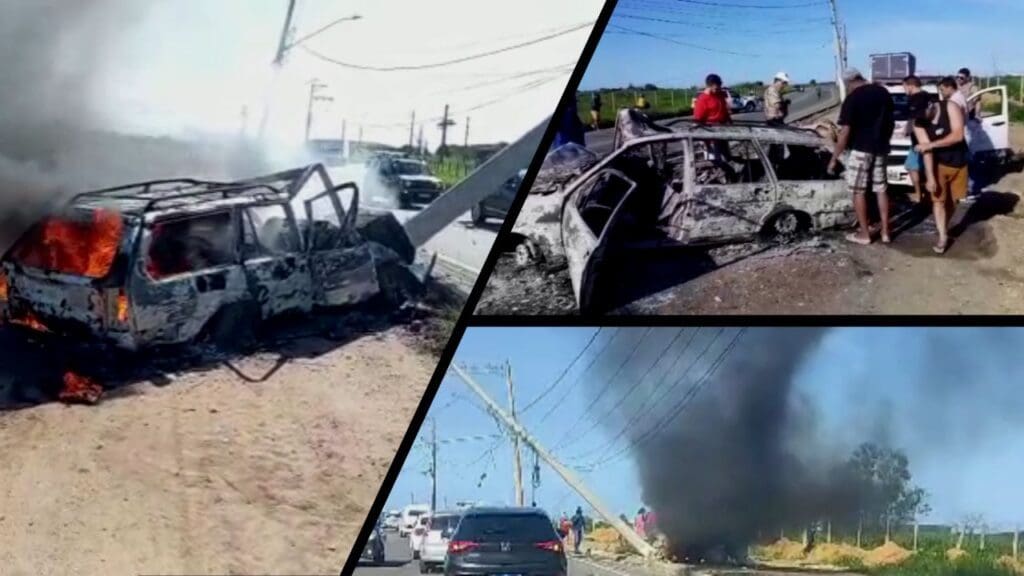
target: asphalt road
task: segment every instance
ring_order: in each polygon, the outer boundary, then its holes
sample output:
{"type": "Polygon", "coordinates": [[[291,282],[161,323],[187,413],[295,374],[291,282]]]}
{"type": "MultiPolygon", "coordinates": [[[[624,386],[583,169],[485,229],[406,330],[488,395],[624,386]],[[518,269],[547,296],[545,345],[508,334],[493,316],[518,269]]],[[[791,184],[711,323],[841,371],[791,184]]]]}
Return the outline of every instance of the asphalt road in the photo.
{"type": "MultiPolygon", "coordinates": [[[[822,92],[819,100],[815,91],[809,89],[802,92],[794,92],[789,97],[791,101],[790,116],[799,116],[804,112],[814,108],[824,101],[834,100],[838,98],[837,88],[835,84],[821,84],[822,92]]],[[[601,157],[611,152],[614,136],[614,128],[608,128],[586,133],[586,146],[601,157]]],[[[765,119],[763,111],[748,113],[733,113],[733,120],[756,121],[765,119]]],[[[685,118],[681,117],[659,121],[663,123],[685,118]]]]}
{"type": "MultiPolygon", "coordinates": [[[[473,226],[468,210],[426,243],[422,249],[429,253],[438,253],[470,269],[480,270],[496,237],[501,221],[490,220],[483,226],[473,226]]],[[[331,177],[336,182],[353,181],[360,185],[363,180],[363,165],[346,166],[330,168],[331,177]]],[[[390,210],[402,223],[417,213],[417,209],[399,209],[395,208],[390,210]]]]}
{"type": "MultiPolygon", "coordinates": [[[[399,538],[397,532],[387,532],[387,540],[385,550],[385,563],[379,567],[361,560],[355,571],[355,576],[419,576],[418,561],[413,561],[407,538],[399,538]]],[[[617,567],[603,566],[594,560],[585,558],[575,558],[570,555],[568,576],[649,576],[648,572],[638,567],[617,567]]]]}

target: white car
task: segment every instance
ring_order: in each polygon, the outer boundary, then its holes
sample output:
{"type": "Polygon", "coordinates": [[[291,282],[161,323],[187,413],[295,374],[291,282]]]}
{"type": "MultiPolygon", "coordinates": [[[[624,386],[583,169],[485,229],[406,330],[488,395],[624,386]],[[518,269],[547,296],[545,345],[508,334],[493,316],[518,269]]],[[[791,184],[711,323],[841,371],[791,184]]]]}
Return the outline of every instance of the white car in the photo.
{"type": "MultiPolygon", "coordinates": [[[[967,123],[966,135],[969,148],[976,162],[999,161],[1010,156],[1008,91],[1006,86],[997,86],[980,90],[968,100],[969,106],[973,107],[978,100],[984,98],[985,105],[978,117],[970,118],[967,123]]],[[[902,85],[886,85],[893,98],[896,108],[896,121],[887,168],[887,180],[890,185],[911,186],[912,182],[905,167],[905,162],[910,146],[910,138],[904,134],[907,117],[907,99],[902,85]]],[[[927,83],[922,87],[924,91],[937,96],[937,88],[935,84],[927,83]]]]}
{"type": "Polygon", "coordinates": [[[402,515],[400,510],[391,510],[386,512],[383,524],[384,529],[389,530],[398,530],[400,524],[402,515]]]}
{"type": "Polygon", "coordinates": [[[429,513],[430,509],[429,505],[419,505],[413,504],[405,507],[402,511],[399,526],[399,536],[404,537],[410,535],[417,524],[420,516],[429,513]]]}
{"type": "Polygon", "coordinates": [[[420,546],[419,559],[419,569],[422,574],[443,569],[449,541],[461,517],[460,512],[438,512],[431,517],[426,533],[420,546]]]}
{"type": "Polygon", "coordinates": [[[419,559],[420,555],[420,549],[427,532],[431,516],[427,513],[418,517],[416,525],[409,536],[409,543],[413,559],[419,559]]]}

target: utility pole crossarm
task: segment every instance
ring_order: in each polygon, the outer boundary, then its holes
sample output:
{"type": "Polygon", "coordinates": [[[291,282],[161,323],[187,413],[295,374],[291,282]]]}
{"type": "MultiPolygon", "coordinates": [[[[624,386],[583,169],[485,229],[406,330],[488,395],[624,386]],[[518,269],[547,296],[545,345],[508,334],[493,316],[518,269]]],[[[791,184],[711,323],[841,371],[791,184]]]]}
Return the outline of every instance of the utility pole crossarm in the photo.
{"type": "Polygon", "coordinates": [[[551,454],[514,419],[509,416],[465,371],[453,363],[451,368],[467,385],[475,393],[482,399],[490,412],[500,419],[510,431],[528,445],[557,473],[599,514],[626,539],[626,541],[645,557],[651,557],[654,553],[654,548],[640,537],[635,531],[607,508],[580,480],[575,473],[563,465],[551,454]]]}

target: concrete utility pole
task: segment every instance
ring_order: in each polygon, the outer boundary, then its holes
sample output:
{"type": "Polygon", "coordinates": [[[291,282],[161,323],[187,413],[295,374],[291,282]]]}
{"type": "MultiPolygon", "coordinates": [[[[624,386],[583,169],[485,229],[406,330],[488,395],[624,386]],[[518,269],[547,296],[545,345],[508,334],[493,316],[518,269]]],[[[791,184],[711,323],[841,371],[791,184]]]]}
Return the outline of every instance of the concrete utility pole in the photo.
{"type": "Polygon", "coordinates": [[[831,21],[834,33],[836,53],[836,71],[837,85],[839,92],[841,102],[845,100],[846,94],[846,87],[843,81],[843,70],[846,64],[846,59],[844,47],[844,42],[841,36],[840,26],[837,7],[836,0],[829,0],[832,16],[831,21]]]}
{"type": "Polygon", "coordinates": [[[415,118],[415,110],[413,110],[411,114],[410,128],[409,137],[409,146],[411,150],[414,145],[415,118]]]}
{"type": "Polygon", "coordinates": [[[327,86],[317,80],[310,81],[310,89],[305,130],[305,141],[308,143],[310,139],[312,119],[313,107],[315,101],[332,101],[334,98],[323,96],[317,96],[316,91],[327,86]]]}
{"type": "Polygon", "coordinates": [[[277,66],[281,66],[285,54],[287,50],[287,40],[290,30],[296,2],[295,0],[289,0],[289,3],[284,24],[282,30],[276,55],[273,63],[277,66]]]}
{"type": "MultiPolygon", "coordinates": [[[[524,496],[522,478],[522,469],[520,448],[518,436],[513,435],[513,468],[515,492],[515,499],[516,505],[520,507],[524,505],[524,496]]],[[[509,410],[512,420],[516,418],[514,389],[511,364],[506,361],[506,375],[509,404],[509,410]]]]}
{"type": "Polygon", "coordinates": [[[437,487],[437,449],[436,426],[436,420],[431,418],[431,489],[431,512],[436,511],[437,487]]]}
{"type": "Polygon", "coordinates": [[[442,129],[441,142],[439,150],[439,154],[444,155],[447,149],[447,131],[450,126],[454,126],[455,122],[449,118],[449,105],[445,105],[443,120],[437,125],[442,129]]]}
{"type": "Polygon", "coordinates": [[[453,363],[450,367],[485,404],[490,412],[503,422],[510,431],[528,445],[557,473],[599,514],[622,535],[624,539],[646,558],[654,555],[654,548],[640,537],[635,531],[607,508],[579,479],[573,472],[558,461],[514,419],[509,416],[463,369],[453,363]]]}

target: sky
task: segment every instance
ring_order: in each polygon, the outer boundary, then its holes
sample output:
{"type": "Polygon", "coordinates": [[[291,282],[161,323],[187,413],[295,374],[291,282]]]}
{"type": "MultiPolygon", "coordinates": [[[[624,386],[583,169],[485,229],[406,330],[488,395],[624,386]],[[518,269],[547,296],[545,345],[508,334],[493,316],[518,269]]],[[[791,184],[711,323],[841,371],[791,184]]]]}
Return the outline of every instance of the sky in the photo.
{"type": "MultiPolygon", "coordinates": [[[[118,130],[160,135],[237,134],[244,125],[255,134],[268,100],[272,111],[267,124],[273,136],[293,143],[302,139],[311,79],[327,84],[319,95],[333,97],[333,102],[317,101],[313,112],[313,137],[339,137],[344,119],[348,138],[356,139],[361,125],[364,139],[400,145],[408,141],[411,115],[414,111],[428,143],[435,147],[440,141],[437,119],[449,103],[454,121],[452,141],[463,143],[466,117],[470,116],[470,144],[514,140],[551,114],[603,3],[599,0],[576,0],[572,2],[447,0],[408,2],[396,0],[297,0],[293,38],[300,38],[338,18],[359,14],[360,20],[343,22],[303,44],[326,57],[361,65],[384,66],[429,64],[508,46],[579,26],[576,31],[524,48],[464,63],[418,71],[378,72],[343,68],[319,59],[299,47],[289,52],[284,68],[275,79],[270,63],[275,55],[288,0],[146,0],[146,4],[132,3],[133,19],[109,40],[92,89],[103,93],[105,124],[118,130]]],[[[88,29],[68,41],[89,41],[88,29]]]]}
{"type": "MultiPolygon", "coordinates": [[[[1019,350],[1024,341],[1024,329],[943,329],[863,328],[830,330],[796,375],[795,386],[816,413],[821,428],[813,441],[837,454],[849,454],[858,443],[869,440],[888,444],[907,452],[915,482],[930,493],[931,522],[954,522],[980,512],[994,529],[1006,529],[1024,521],[1024,499],[1020,499],[1020,478],[1024,477],[1024,392],[1014,385],[1019,363],[995,350],[1019,350]],[[952,367],[936,364],[936,354],[953,359],[952,367]]],[[[507,407],[507,393],[501,364],[511,362],[519,413],[524,426],[564,463],[571,466],[612,510],[631,516],[642,503],[637,472],[628,452],[590,471],[587,466],[617,454],[626,442],[609,443],[619,431],[594,423],[620,399],[609,393],[594,404],[592,360],[612,337],[628,343],[643,335],[644,329],[588,328],[468,328],[453,362],[468,369],[500,405],[507,407]],[[541,396],[583,349],[584,353],[557,385],[541,396]]],[[[388,509],[430,501],[427,438],[433,420],[438,440],[438,507],[452,506],[461,501],[496,504],[513,504],[512,455],[510,443],[468,387],[450,371],[432,404],[425,423],[389,497],[388,509]]],[[[586,504],[541,461],[536,503],[553,515],[586,504]]],[[[646,337],[654,355],[678,330],[658,327],[646,337]]],[[[526,504],[531,503],[533,455],[523,451],[526,504]]],[[[661,419],[661,405],[636,426],[661,419]]],[[[710,338],[714,329],[693,329],[698,339],[710,338]]]]}
{"type": "MultiPolygon", "coordinates": [[[[620,0],[581,84],[581,90],[651,83],[677,88],[703,84],[704,75],[716,71],[727,84],[760,80],[767,83],[778,71],[786,71],[796,83],[835,79],[835,42],[827,0],[620,0]],[[712,4],[784,6],[780,8],[721,7],[712,4]],[[664,37],[654,38],[636,32],[664,37]]],[[[846,24],[850,65],[869,73],[869,54],[908,51],[917,56],[918,71],[951,74],[964,65],[977,74],[1024,74],[1024,53],[1019,48],[1019,35],[1024,23],[1024,2],[1016,0],[836,0],[841,21],[846,24]]]]}

